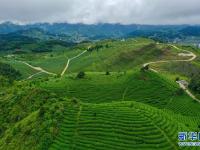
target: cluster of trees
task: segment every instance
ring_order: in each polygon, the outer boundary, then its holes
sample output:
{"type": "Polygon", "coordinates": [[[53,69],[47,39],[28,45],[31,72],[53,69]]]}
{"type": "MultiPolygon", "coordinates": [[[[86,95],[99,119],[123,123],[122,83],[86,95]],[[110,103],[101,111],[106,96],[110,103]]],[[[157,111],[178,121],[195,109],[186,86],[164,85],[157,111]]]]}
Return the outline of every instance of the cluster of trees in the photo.
{"type": "Polygon", "coordinates": [[[88,50],[89,52],[96,51],[94,50],[98,51],[103,48],[108,48],[109,47],[108,44],[104,45],[97,44],[97,45],[89,47],[88,50]]]}
{"type": "Polygon", "coordinates": [[[52,52],[53,48],[57,45],[65,47],[71,47],[75,45],[74,43],[70,42],[61,41],[57,40],[50,40],[42,42],[38,42],[34,45],[36,45],[36,47],[32,48],[32,52],[40,53],[45,52],[52,52]]]}
{"type": "Polygon", "coordinates": [[[55,45],[59,45],[65,47],[71,47],[77,44],[74,43],[69,41],[54,40],[50,40],[42,41],[38,39],[29,37],[28,36],[24,36],[20,34],[16,33],[9,33],[11,34],[0,35],[0,51],[16,51],[16,54],[23,52],[24,54],[24,49],[25,51],[27,46],[32,52],[48,52],[52,51],[52,50],[55,45]],[[19,50],[21,51],[18,51],[19,50]]]}
{"type": "Polygon", "coordinates": [[[20,49],[24,46],[22,45],[32,44],[36,42],[36,40],[32,38],[27,37],[19,35],[17,35],[13,33],[13,34],[0,35],[0,52],[1,50],[6,51],[8,51],[13,50],[20,49]]]}
{"type": "Polygon", "coordinates": [[[11,65],[0,62],[0,74],[2,81],[4,76],[5,79],[6,77],[6,79],[3,80],[5,81],[7,79],[9,79],[7,80],[11,83],[15,80],[16,80],[20,79],[22,75],[20,75],[22,74],[11,66],[11,65]]]}
{"type": "Polygon", "coordinates": [[[189,85],[189,88],[195,92],[200,94],[200,75],[196,75],[194,76],[193,76],[189,85]]]}
{"type": "Polygon", "coordinates": [[[38,44],[37,47],[32,49],[32,52],[38,53],[47,52],[52,52],[52,46],[50,45],[42,44],[38,44]]]}
{"type": "Polygon", "coordinates": [[[48,91],[35,88],[31,88],[23,84],[23,86],[20,85],[20,89],[18,86],[14,87],[12,91],[8,91],[5,96],[0,95],[3,100],[9,93],[10,100],[0,101],[0,108],[1,112],[0,119],[0,149],[12,149],[15,147],[14,149],[32,149],[34,144],[35,149],[47,150],[52,143],[56,136],[58,135],[59,131],[58,129],[62,121],[64,109],[64,101],[66,101],[55,94],[48,91]],[[26,143],[22,142],[26,140],[26,143]]]}
{"type": "MultiPolygon", "coordinates": [[[[86,75],[85,72],[81,71],[77,74],[76,78],[81,79],[85,78],[86,75]]],[[[110,73],[111,72],[107,71],[106,70],[105,75],[110,75],[110,73]]]]}

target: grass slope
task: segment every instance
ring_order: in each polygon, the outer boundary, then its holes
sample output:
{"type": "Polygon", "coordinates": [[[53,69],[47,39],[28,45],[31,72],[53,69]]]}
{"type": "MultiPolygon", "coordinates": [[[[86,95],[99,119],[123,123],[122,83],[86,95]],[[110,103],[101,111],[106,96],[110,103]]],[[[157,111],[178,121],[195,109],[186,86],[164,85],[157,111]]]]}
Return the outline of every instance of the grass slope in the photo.
{"type": "Polygon", "coordinates": [[[175,49],[164,44],[156,44],[154,40],[139,38],[137,39],[127,39],[126,41],[114,40],[116,41],[109,40],[101,41],[93,43],[82,43],[72,48],[59,47],[55,50],[51,52],[47,53],[31,53],[15,55],[15,58],[10,59],[6,59],[6,61],[11,61],[11,65],[12,64],[19,68],[20,71],[26,75],[28,74],[24,70],[20,64],[13,64],[13,59],[19,60],[23,60],[34,66],[42,67],[45,70],[59,74],[61,73],[69,58],[71,58],[77,55],[91,46],[95,47],[96,46],[100,46],[100,49],[95,49],[91,52],[86,53],[78,59],[72,61],[67,71],[67,73],[73,72],[77,72],[81,70],[88,71],[121,71],[128,70],[141,65],[146,62],[149,61],[168,59],[178,59],[177,56],[178,50],[175,49]]]}

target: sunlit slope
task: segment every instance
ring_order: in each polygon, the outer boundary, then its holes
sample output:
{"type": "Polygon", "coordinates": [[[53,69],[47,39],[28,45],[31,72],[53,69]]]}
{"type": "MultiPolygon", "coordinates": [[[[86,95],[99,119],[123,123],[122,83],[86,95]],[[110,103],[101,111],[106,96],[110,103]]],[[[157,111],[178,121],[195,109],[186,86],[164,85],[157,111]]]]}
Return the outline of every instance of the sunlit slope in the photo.
{"type": "MultiPolygon", "coordinates": [[[[66,73],[77,72],[82,70],[85,71],[121,71],[128,70],[141,65],[149,61],[163,60],[176,59],[180,59],[177,55],[179,51],[171,47],[166,44],[158,44],[154,41],[149,39],[137,38],[139,39],[128,39],[124,41],[118,40],[109,40],[101,41],[94,43],[81,43],[74,47],[70,48],[58,48],[51,52],[47,53],[31,53],[20,55],[16,55],[15,58],[9,59],[6,61],[10,61],[17,60],[24,61],[34,66],[40,67],[48,71],[53,73],[60,74],[64,68],[68,60],[69,59],[79,54],[90,47],[95,48],[91,51],[89,51],[80,57],[71,61],[68,69],[66,73]],[[101,47],[97,48],[94,47],[101,47]]],[[[18,67],[21,72],[24,73],[23,68],[18,67]]]]}
{"type": "Polygon", "coordinates": [[[179,54],[177,50],[171,47],[166,44],[156,44],[156,42],[148,39],[129,39],[125,41],[103,41],[99,43],[96,43],[96,45],[102,45],[103,47],[97,50],[93,50],[92,52],[88,52],[78,59],[73,61],[70,66],[68,72],[76,72],[81,70],[88,71],[121,71],[128,70],[141,65],[146,62],[150,61],[161,60],[180,59],[177,54],[179,54]]]}
{"type": "Polygon", "coordinates": [[[114,149],[118,150],[147,149],[178,149],[177,140],[177,133],[180,131],[186,131],[189,129],[183,124],[178,122],[170,115],[150,106],[135,102],[112,102],[114,103],[98,104],[78,104],[70,105],[64,109],[65,111],[63,123],[61,126],[61,132],[50,149],[53,150],[66,150],[70,149],[85,150],[92,150],[96,149],[101,150],[109,150],[114,149]]]}

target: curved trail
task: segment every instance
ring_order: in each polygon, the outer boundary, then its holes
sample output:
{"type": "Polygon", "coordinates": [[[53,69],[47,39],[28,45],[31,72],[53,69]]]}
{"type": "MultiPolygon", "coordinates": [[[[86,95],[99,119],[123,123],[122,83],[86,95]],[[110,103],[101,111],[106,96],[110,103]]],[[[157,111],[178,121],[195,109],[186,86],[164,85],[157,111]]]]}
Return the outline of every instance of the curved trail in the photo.
{"type": "MultiPolygon", "coordinates": [[[[58,74],[53,73],[43,69],[44,68],[38,67],[32,66],[32,65],[26,62],[22,61],[17,61],[24,64],[35,70],[40,71],[34,74],[29,76],[27,79],[30,79],[37,75],[41,73],[45,73],[49,75],[54,75],[54,76],[58,74]]],[[[71,60],[72,61],[74,59],[78,58],[79,57],[88,51],[86,50],[76,56],[72,57],[73,58],[68,59],[68,61],[66,65],[61,74],[61,76],[63,76],[67,70],[69,66],[71,60]]]]}
{"type": "Polygon", "coordinates": [[[180,82],[181,81],[176,81],[183,90],[192,98],[200,103],[200,100],[195,97],[186,87],[187,86],[183,86],[185,85],[180,82]]]}
{"type": "Polygon", "coordinates": [[[28,79],[30,79],[37,74],[42,73],[42,72],[50,75],[56,75],[56,74],[45,70],[40,67],[36,67],[31,65],[26,62],[22,61],[17,61],[24,64],[35,70],[39,71],[39,72],[35,74],[28,77],[28,79]]]}
{"type": "MultiPolygon", "coordinates": [[[[194,58],[195,60],[197,56],[193,53],[189,51],[185,50],[183,50],[187,53],[180,53],[177,55],[185,57],[192,57],[189,59],[175,60],[168,60],[158,61],[150,62],[143,64],[143,67],[147,66],[151,64],[163,63],[176,62],[189,62],[194,60],[194,58]]],[[[181,49],[173,45],[169,45],[175,48],[176,49],[181,50],[181,49]]],[[[152,71],[157,72],[159,72],[153,69],[151,69],[152,71]]]]}
{"type": "MultiPolygon", "coordinates": [[[[169,45],[172,47],[178,50],[181,50],[187,53],[180,53],[177,55],[185,57],[192,57],[188,59],[176,60],[167,60],[150,62],[143,64],[143,67],[145,67],[151,64],[163,63],[176,62],[190,62],[196,59],[197,57],[197,55],[196,55],[190,51],[184,50],[181,49],[174,45],[169,45]]],[[[184,90],[190,97],[200,103],[200,100],[195,97],[187,88],[184,84],[179,81],[176,82],[179,84],[180,88],[184,90]]],[[[158,71],[154,69],[150,68],[151,71],[158,73],[158,71]]]]}
{"type": "Polygon", "coordinates": [[[27,80],[31,79],[35,76],[39,74],[44,73],[40,71],[41,72],[34,73],[36,74],[30,75],[27,79],[27,80]]]}
{"type": "Polygon", "coordinates": [[[79,57],[88,51],[86,50],[76,56],[68,59],[67,63],[61,74],[61,76],[63,76],[67,70],[71,61],[74,59],[78,58],[79,57]]]}

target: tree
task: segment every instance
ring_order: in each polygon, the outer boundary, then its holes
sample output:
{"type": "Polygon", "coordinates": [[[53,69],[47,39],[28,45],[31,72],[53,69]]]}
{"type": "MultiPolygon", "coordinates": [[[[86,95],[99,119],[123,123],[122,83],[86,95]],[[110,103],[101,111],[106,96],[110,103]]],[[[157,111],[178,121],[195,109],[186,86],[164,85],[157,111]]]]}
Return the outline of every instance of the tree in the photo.
{"type": "Polygon", "coordinates": [[[14,80],[20,79],[22,75],[21,74],[20,72],[14,69],[11,65],[3,63],[0,62],[0,75],[7,78],[11,82],[14,80]]]}
{"type": "Polygon", "coordinates": [[[110,75],[110,72],[108,71],[106,71],[106,75],[110,75]]]}
{"type": "Polygon", "coordinates": [[[77,74],[77,78],[81,79],[85,77],[85,73],[82,71],[77,74]]]}
{"type": "Polygon", "coordinates": [[[145,71],[149,70],[149,65],[146,65],[142,67],[141,70],[141,71],[145,71]]]}
{"type": "Polygon", "coordinates": [[[180,81],[180,78],[178,77],[176,77],[175,81],[180,81]]]}
{"type": "Polygon", "coordinates": [[[195,92],[200,94],[200,75],[195,75],[197,76],[193,76],[190,83],[188,87],[195,92]]]}

